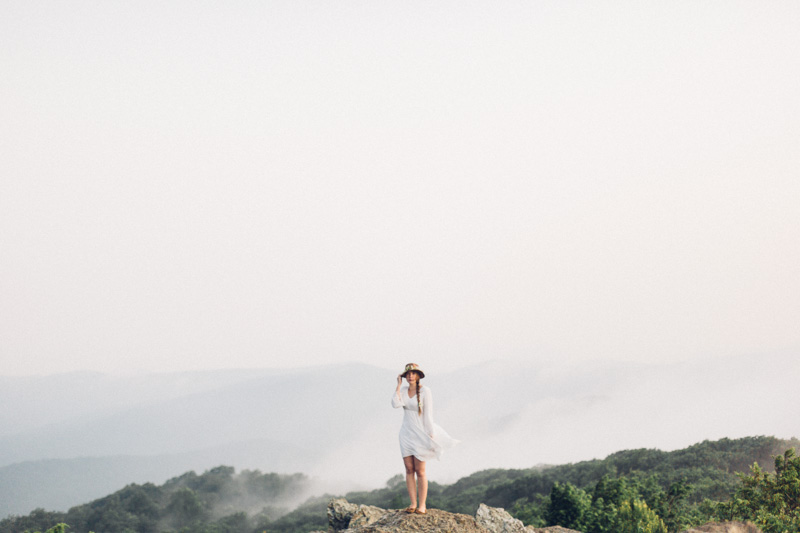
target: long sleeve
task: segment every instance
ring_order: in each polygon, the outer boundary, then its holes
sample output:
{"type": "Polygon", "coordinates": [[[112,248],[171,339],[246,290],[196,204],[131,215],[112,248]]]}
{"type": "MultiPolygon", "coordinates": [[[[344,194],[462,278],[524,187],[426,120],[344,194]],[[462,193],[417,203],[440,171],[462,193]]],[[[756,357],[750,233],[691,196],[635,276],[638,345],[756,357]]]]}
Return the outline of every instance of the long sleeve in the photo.
{"type": "Polygon", "coordinates": [[[401,389],[400,391],[396,391],[392,397],[391,403],[393,408],[400,408],[405,406],[405,402],[404,402],[402,397],[406,389],[401,389]]]}
{"type": "Polygon", "coordinates": [[[422,410],[423,424],[425,431],[431,438],[435,437],[433,413],[433,406],[432,393],[428,387],[423,387],[423,393],[422,397],[423,403],[422,410]]]}

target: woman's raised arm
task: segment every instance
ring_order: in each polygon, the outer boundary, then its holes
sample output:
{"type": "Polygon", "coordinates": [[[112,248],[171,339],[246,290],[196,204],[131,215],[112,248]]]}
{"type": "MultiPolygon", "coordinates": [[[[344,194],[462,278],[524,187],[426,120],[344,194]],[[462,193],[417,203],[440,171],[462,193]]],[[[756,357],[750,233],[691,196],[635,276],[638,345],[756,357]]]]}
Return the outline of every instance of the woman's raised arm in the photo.
{"type": "Polygon", "coordinates": [[[392,398],[392,407],[397,408],[404,407],[405,403],[402,397],[401,391],[402,381],[402,374],[398,376],[396,390],[392,398]]]}

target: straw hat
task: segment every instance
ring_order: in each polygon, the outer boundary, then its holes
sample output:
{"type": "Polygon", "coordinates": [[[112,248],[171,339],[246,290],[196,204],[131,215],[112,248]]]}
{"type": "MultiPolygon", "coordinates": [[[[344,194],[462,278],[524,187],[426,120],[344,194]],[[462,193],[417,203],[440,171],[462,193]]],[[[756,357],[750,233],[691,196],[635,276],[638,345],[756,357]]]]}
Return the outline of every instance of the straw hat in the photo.
{"type": "Polygon", "coordinates": [[[415,371],[419,373],[420,374],[420,378],[424,378],[425,376],[424,372],[420,369],[419,365],[418,365],[414,363],[410,363],[405,366],[404,372],[401,375],[401,377],[405,377],[407,373],[411,371],[415,371]]]}

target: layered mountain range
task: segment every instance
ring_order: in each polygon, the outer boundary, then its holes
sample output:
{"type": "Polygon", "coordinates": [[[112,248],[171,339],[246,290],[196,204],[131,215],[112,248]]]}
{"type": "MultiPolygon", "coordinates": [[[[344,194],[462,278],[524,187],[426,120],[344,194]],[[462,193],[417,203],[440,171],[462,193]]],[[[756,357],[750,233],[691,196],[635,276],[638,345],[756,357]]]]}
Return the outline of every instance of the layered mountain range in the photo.
{"type": "MultiPolygon", "coordinates": [[[[236,370],[115,377],[91,372],[38,377],[0,377],[0,516],[26,513],[38,507],[61,511],[132,483],[161,482],[187,469],[201,471],[220,464],[280,473],[304,472],[317,482],[316,491],[340,491],[379,486],[402,469],[396,440],[401,414],[391,409],[389,400],[395,385],[396,372],[362,363],[290,370],[236,370]]],[[[618,363],[584,365],[494,362],[449,371],[429,372],[424,382],[433,390],[437,422],[463,443],[428,468],[430,477],[446,483],[483,468],[518,468],[575,461],[603,456],[616,450],[644,447],[674,449],[706,439],[762,434],[789,437],[800,434],[789,398],[795,397],[800,365],[776,367],[768,356],[657,365],[618,363]]]]}

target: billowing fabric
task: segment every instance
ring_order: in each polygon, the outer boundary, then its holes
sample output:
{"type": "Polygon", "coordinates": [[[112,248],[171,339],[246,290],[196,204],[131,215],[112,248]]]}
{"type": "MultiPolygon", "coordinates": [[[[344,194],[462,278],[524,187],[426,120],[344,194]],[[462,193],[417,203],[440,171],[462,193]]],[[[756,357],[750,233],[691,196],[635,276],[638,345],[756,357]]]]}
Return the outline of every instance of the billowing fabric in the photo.
{"type": "Polygon", "coordinates": [[[408,392],[408,387],[404,387],[392,396],[392,406],[396,408],[403,408],[404,416],[399,435],[401,453],[403,457],[414,456],[421,461],[427,461],[434,458],[439,459],[445,449],[450,448],[459,442],[448,435],[441,427],[434,423],[433,416],[433,402],[430,388],[423,384],[422,391],[422,416],[418,412],[419,404],[417,394],[409,399],[408,392]]]}

